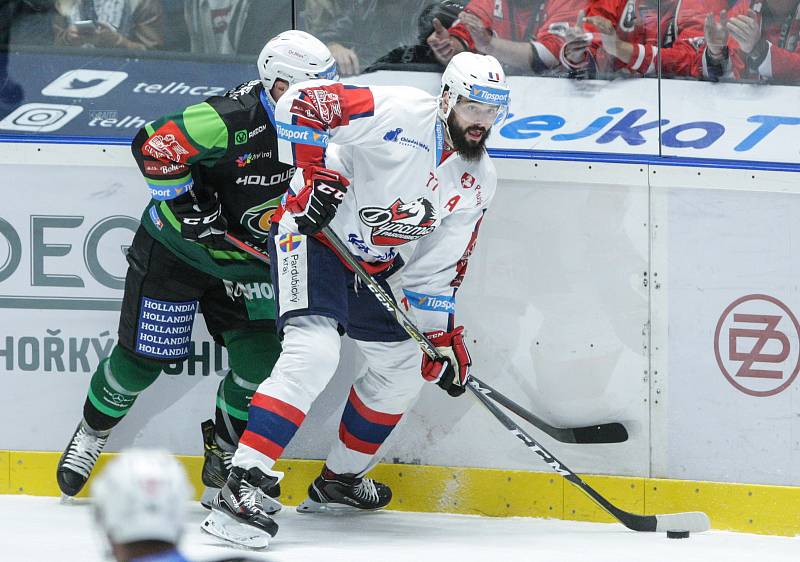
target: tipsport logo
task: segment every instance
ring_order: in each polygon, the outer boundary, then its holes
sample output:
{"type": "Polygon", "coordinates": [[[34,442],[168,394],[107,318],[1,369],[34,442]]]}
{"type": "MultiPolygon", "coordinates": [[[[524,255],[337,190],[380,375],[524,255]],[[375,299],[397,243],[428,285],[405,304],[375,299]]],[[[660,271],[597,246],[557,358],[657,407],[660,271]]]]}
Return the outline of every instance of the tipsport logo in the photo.
{"type": "Polygon", "coordinates": [[[280,122],[276,122],[278,137],[283,140],[298,144],[303,144],[323,147],[327,147],[329,139],[329,135],[325,133],[303,126],[298,126],[280,122]]]}
{"type": "Polygon", "coordinates": [[[510,90],[499,89],[482,86],[472,86],[469,97],[473,100],[494,105],[509,105],[510,90]]]}
{"type": "Polygon", "coordinates": [[[126,79],[129,75],[125,72],[87,69],[74,69],[66,72],[42,89],[43,96],[78,98],[96,98],[104,96],[126,79]]]}
{"type": "Polygon", "coordinates": [[[410,306],[418,309],[439,312],[444,312],[450,314],[455,313],[455,299],[451,296],[441,296],[429,295],[418,293],[404,289],[403,291],[410,306]]]}
{"type": "Polygon", "coordinates": [[[336,63],[334,62],[331,66],[319,73],[319,78],[329,80],[338,80],[338,68],[336,63]]]}

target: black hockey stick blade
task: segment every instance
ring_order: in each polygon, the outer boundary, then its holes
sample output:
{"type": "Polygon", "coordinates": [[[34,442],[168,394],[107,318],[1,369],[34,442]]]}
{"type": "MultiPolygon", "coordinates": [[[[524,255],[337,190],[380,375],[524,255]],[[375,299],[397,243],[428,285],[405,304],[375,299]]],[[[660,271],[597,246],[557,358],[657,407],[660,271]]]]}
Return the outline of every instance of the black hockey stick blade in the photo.
{"type": "Polygon", "coordinates": [[[570,428],[562,428],[554,427],[516,403],[481,380],[480,384],[484,390],[484,394],[499,404],[553,438],[563,443],[588,444],[600,444],[625,442],[628,438],[628,433],[626,429],[621,423],[615,422],[584,427],[570,428]]]}
{"type": "Polygon", "coordinates": [[[638,515],[618,508],[557,459],[505,414],[489,399],[481,382],[473,377],[468,383],[468,389],[510,433],[519,439],[529,449],[535,453],[554,471],[560,474],[567,480],[578,487],[598,504],[602,508],[628,528],[640,532],[660,532],[681,530],[692,532],[702,532],[710,529],[710,522],[707,515],[701,512],[689,512],[653,515],[638,515]]]}
{"type": "Polygon", "coordinates": [[[627,441],[628,437],[628,433],[624,425],[618,422],[612,422],[594,426],[582,427],[571,429],[572,435],[575,439],[574,443],[619,443],[627,441]]]}

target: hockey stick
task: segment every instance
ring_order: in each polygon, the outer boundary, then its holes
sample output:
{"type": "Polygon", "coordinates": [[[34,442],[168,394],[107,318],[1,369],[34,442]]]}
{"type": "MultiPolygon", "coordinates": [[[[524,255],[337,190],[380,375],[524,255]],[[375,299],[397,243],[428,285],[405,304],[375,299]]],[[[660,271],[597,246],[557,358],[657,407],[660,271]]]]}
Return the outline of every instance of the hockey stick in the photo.
{"type": "Polygon", "coordinates": [[[628,437],[627,431],[621,423],[615,422],[584,427],[568,428],[561,428],[550,425],[485,383],[481,383],[482,387],[481,392],[499,404],[560,442],[580,444],[591,444],[618,443],[626,441],[628,437]]]}
{"type": "MultiPolygon", "coordinates": [[[[569,428],[554,427],[488,385],[483,383],[484,393],[501,405],[547,434],[560,442],[582,444],[597,444],[625,442],[628,438],[628,433],[623,425],[615,422],[585,427],[569,428]]],[[[268,265],[270,261],[266,250],[254,243],[242,240],[226,232],[225,240],[237,248],[250,254],[268,265]]]]}
{"type": "MultiPolygon", "coordinates": [[[[541,458],[550,468],[581,489],[601,507],[627,527],[635,531],[652,532],[678,531],[701,532],[710,529],[710,524],[707,514],[700,512],[692,512],[650,515],[639,515],[622,510],[614,505],[557,459],[506,415],[487,396],[492,393],[480,380],[471,375],[466,386],[475,398],[513,435],[541,458]]],[[[370,290],[384,307],[419,345],[423,352],[431,358],[441,360],[443,357],[424,334],[414,325],[386,292],[352,255],[337,236],[328,226],[321,230],[330,243],[370,290]]]]}
{"type": "Polygon", "coordinates": [[[267,250],[250,241],[242,240],[226,231],[224,237],[225,241],[238,249],[247,253],[266,264],[270,266],[271,262],[267,250]]]}
{"type": "MultiPolygon", "coordinates": [[[[269,266],[271,263],[267,250],[252,242],[240,239],[226,231],[224,234],[225,241],[236,248],[249,254],[269,266]]],[[[188,190],[192,198],[199,211],[199,200],[193,189],[188,190]]]]}

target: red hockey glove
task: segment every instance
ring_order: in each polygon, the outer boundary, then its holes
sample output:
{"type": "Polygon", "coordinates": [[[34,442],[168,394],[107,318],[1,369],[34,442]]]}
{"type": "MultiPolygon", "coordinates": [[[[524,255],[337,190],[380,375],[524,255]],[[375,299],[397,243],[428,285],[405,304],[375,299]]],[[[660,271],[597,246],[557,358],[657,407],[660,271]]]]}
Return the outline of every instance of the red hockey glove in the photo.
{"type": "Polygon", "coordinates": [[[303,169],[305,184],[297,195],[287,194],[285,207],[293,216],[301,234],[312,235],[322,230],[333,218],[339,205],[345,196],[349,182],[346,178],[336,171],[313,166],[303,169]]]}
{"type": "Polygon", "coordinates": [[[436,348],[444,357],[443,361],[433,360],[423,353],[421,372],[424,379],[430,382],[435,382],[438,386],[447,391],[450,396],[457,397],[465,392],[465,385],[469,376],[469,369],[471,365],[471,359],[463,337],[463,326],[459,326],[450,332],[437,331],[425,334],[436,348]]]}

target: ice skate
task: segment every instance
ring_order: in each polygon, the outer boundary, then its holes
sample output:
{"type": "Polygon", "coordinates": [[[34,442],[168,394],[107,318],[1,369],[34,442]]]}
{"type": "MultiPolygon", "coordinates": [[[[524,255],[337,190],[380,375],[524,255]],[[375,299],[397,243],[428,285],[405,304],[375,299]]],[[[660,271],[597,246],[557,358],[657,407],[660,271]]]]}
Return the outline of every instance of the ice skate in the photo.
{"type": "Polygon", "coordinates": [[[263,490],[272,488],[277,482],[277,477],[266,475],[257,468],[247,470],[234,466],[226,483],[211,503],[211,512],[201,525],[202,530],[220,539],[241,546],[257,549],[267,548],[270,540],[278,532],[278,526],[262,507],[265,494],[263,490]]]}
{"type": "Polygon", "coordinates": [[[386,485],[368,478],[358,477],[351,475],[338,475],[325,468],[320,476],[315,479],[308,489],[309,498],[297,507],[298,513],[322,513],[326,512],[339,513],[366,511],[373,511],[385,507],[391,500],[392,496],[391,489],[386,485]]]}
{"type": "Polygon", "coordinates": [[[111,430],[101,431],[94,430],[82,419],[60,459],[57,468],[57,482],[63,494],[70,497],[79,493],[88,479],[109,437],[111,430]]]}
{"type": "MultiPolygon", "coordinates": [[[[230,474],[232,457],[235,451],[235,447],[218,438],[214,430],[214,424],[212,420],[207,420],[201,424],[204,443],[204,462],[202,470],[202,480],[205,487],[200,502],[204,508],[211,509],[213,500],[225,484],[230,474]]],[[[284,507],[278,500],[281,492],[280,484],[276,483],[266,494],[262,499],[262,509],[269,515],[277,513],[284,507]]]]}

